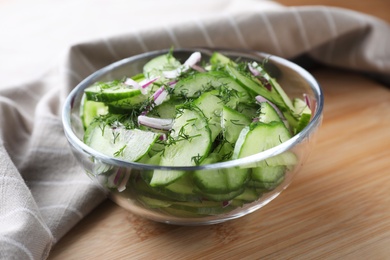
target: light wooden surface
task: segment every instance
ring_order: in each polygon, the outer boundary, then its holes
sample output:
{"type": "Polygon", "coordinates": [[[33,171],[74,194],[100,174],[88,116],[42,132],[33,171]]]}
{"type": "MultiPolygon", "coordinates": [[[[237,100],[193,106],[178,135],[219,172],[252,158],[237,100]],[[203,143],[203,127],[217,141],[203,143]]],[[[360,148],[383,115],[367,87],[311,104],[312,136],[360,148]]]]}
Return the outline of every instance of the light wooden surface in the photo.
{"type": "MultiPolygon", "coordinates": [[[[49,258],[56,259],[255,259],[389,259],[390,253],[390,89],[370,79],[358,74],[326,68],[319,68],[311,71],[323,87],[326,101],[323,125],[319,133],[315,148],[302,172],[298,175],[290,187],[271,203],[260,210],[245,217],[225,223],[211,226],[193,227],[170,226],[153,222],[137,217],[108,201],[104,202],[67,234],[54,248],[49,258]]],[[[320,3],[331,4],[337,1],[284,0],[279,2],[287,5],[320,3]]],[[[364,11],[374,14],[388,1],[369,0],[373,7],[364,11]]]]}
{"type": "Polygon", "coordinates": [[[293,6],[316,5],[320,5],[331,6],[341,8],[345,8],[372,15],[384,20],[390,22],[390,0],[358,0],[352,1],[330,0],[278,0],[275,1],[287,6],[293,6]]]}

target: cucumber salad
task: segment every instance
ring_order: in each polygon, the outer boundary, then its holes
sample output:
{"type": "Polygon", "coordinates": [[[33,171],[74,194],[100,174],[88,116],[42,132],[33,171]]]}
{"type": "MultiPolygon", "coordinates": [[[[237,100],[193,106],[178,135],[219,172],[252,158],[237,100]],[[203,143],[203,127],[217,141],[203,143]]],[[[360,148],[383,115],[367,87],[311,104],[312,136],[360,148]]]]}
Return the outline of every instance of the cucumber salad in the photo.
{"type": "MultiPolygon", "coordinates": [[[[81,118],[85,129],[84,142],[92,148],[106,155],[126,161],[165,166],[195,166],[227,161],[247,157],[279,145],[298,133],[309,123],[312,113],[309,100],[306,96],[290,99],[279,84],[265,69],[266,60],[261,64],[255,61],[233,60],[219,52],[214,52],[206,61],[199,52],[194,52],[183,63],[176,59],[172,51],[152,59],[143,66],[143,72],[137,75],[126,75],[122,78],[105,82],[98,82],[85,89],[81,112],[81,118]]],[[[292,169],[299,161],[293,152],[288,151],[248,167],[188,171],[170,170],[155,170],[143,171],[138,174],[124,169],[107,170],[100,174],[106,187],[124,193],[136,194],[136,200],[143,205],[170,214],[193,217],[215,215],[230,211],[245,204],[255,201],[265,193],[273,190],[284,180],[286,172],[292,169]]]]}

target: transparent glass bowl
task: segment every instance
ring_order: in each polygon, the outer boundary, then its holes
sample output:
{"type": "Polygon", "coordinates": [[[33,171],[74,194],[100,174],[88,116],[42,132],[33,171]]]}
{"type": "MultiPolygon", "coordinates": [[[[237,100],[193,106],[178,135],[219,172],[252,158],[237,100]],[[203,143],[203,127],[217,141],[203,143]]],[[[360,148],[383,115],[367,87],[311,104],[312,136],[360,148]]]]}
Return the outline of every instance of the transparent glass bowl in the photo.
{"type": "MultiPolygon", "coordinates": [[[[233,59],[246,59],[261,62],[267,58],[267,70],[280,84],[291,98],[297,97],[302,98],[303,94],[307,95],[313,112],[312,118],[307,127],[287,141],[271,149],[245,158],[214,164],[189,167],[167,167],[123,161],[103,154],[89,147],[82,142],[84,131],[80,115],[80,106],[82,102],[83,90],[97,81],[107,81],[135,75],[141,72],[144,64],[152,58],[167,52],[169,50],[161,50],[146,53],[121,60],[99,70],[88,77],[75,87],[66,100],[62,113],[64,131],[75,156],[90,178],[97,183],[106,191],[109,198],[122,207],[137,215],[159,222],[182,225],[197,225],[214,224],[241,217],[259,209],[274,199],[288,186],[304,164],[315,141],[315,135],[321,125],[323,110],[323,96],[321,88],[315,79],[305,70],[299,66],[282,58],[258,52],[225,50],[217,50],[233,59]],[[210,199],[192,189],[191,177],[194,171],[205,171],[209,174],[221,174],[229,168],[239,171],[251,171],[260,165],[264,165],[264,161],[288,153],[293,153],[297,159],[297,163],[287,168],[279,182],[269,185],[252,187],[249,193],[231,192],[227,194],[218,194],[210,199]],[[188,176],[185,189],[151,189],[144,180],[146,176],[157,169],[163,171],[185,171],[188,176]]],[[[214,50],[212,49],[182,49],[174,50],[173,55],[183,63],[193,51],[201,51],[203,60],[207,60],[214,50]]]]}

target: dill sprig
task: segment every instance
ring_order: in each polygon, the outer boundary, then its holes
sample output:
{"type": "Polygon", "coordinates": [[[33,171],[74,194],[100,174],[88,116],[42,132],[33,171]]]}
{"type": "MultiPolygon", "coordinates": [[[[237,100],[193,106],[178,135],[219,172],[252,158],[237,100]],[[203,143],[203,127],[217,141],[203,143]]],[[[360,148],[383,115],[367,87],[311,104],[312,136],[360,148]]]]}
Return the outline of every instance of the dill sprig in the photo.
{"type": "Polygon", "coordinates": [[[124,155],[124,151],[127,146],[126,144],[113,154],[115,157],[123,157],[124,155]]]}
{"type": "Polygon", "coordinates": [[[202,160],[203,156],[199,155],[201,154],[196,154],[198,155],[191,157],[191,161],[194,161],[195,165],[198,165],[196,166],[200,165],[200,164],[202,160]]]}

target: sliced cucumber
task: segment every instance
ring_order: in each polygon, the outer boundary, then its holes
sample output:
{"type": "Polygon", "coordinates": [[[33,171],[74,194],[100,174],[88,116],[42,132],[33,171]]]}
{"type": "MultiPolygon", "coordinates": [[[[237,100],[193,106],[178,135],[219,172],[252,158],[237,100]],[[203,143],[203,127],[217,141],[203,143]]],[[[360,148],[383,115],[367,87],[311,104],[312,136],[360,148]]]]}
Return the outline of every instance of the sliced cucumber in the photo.
{"type": "Polygon", "coordinates": [[[213,201],[229,201],[234,199],[245,191],[245,187],[243,186],[239,189],[234,191],[217,194],[218,193],[208,193],[204,191],[197,189],[194,190],[194,191],[202,196],[202,198],[207,199],[213,201]]]}
{"type": "Polygon", "coordinates": [[[102,102],[97,102],[84,99],[82,106],[81,114],[81,118],[83,123],[84,128],[87,128],[93,121],[95,117],[102,115],[106,115],[108,112],[108,107],[102,102]]]}
{"type": "MultiPolygon", "coordinates": [[[[211,146],[211,135],[210,130],[207,124],[207,121],[203,114],[192,109],[181,109],[175,119],[172,129],[171,135],[172,139],[168,144],[160,161],[160,165],[165,166],[194,166],[200,163],[209,153],[211,146]],[[182,151],[188,151],[185,153],[182,151]]],[[[171,171],[155,170],[151,182],[151,186],[166,186],[183,176],[185,172],[183,171],[171,171]]]]}
{"type": "Polygon", "coordinates": [[[175,118],[176,114],[176,106],[182,103],[184,101],[175,99],[171,99],[164,102],[158,106],[156,106],[153,110],[148,113],[148,116],[153,116],[161,118],[175,118]]]}
{"type": "Polygon", "coordinates": [[[172,183],[165,187],[165,189],[171,191],[173,194],[176,193],[180,194],[182,196],[194,196],[193,188],[194,186],[192,182],[191,174],[187,174],[185,175],[176,181],[172,183]]]}
{"type": "Polygon", "coordinates": [[[120,111],[121,108],[125,114],[127,112],[130,110],[138,108],[138,107],[146,101],[148,100],[148,97],[147,96],[140,93],[131,97],[126,98],[108,102],[105,103],[110,107],[110,109],[114,108],[118,110],[116,111],[120,111]]]}
{"type": "Polygon", "coordinates": [[[266,150],[274,147],[286,141],[292,137],[290,133],[283,123],[279,122],[272,122],[267,124],[260,122],[257,123],[253,124],[252,123],[251,127],[244,128],[240,134],[234,150],[233,158],[241,158],[249,156],[266,150]]]}
{"type": "Polygon", "coordinates": [[[211,65],[216,66],[214,67],[229,65],[227,64],[231,64],[234,66],[238,65],[235,63],[228,57],[219,52],[215,52],[211,55],[210,60],[211,65]]]}
{"type": "Polygon", "coordinates": [[[169,201],[175,201],[186,202],[199,201],[202,199],[200,195],[195,193],[189,192],[187,187],[183,188],[185,192],[181,193],[181,189],[178,187],[183,184],[181,179],[177,180],[172,184],[165,187],[151,187],[149,184],[153,174],[153,172],[149,173],[150,172],[145,172],[141,175],[141,179],[139,179],[133,184],[133,188],[138,194],[149,197],[169,201]],[[174,184],[177,187],[173,188],[174,184]],[[174,188],[177,191],[173,191],[174,188]]]}
{"type": "Polygon", "coordinates": [[[222,129],[221,125],[221,121],[223,105],[221,99],[216,96],[219,91],[212,91],[204,93],[192,103],[199,108],[207,119],[207,124],[210,129],[211,133],[211,141],[213,142],[222,129]]]}
{"type": "Polygon", "coordinates": [[[272,99],[268,90],[263,86],[257,83],[249,76],[251,75],[246,75],[241,72],[238,70],[233,66],[228,64],[227,66],[226,64],[226,70],[230,76],[234,79],[243,87],[253,95],[260,95],[268,99],[272,99]]]}
{"type": "Polygon", "coordinates": [[[258,112],[259,108],[258,105],[253,102],[254,103],[239,103],[235,109],[236,110],[241,113],[245,115],[247,117],[251,119],[253,119],[258,116],[258,112]]]}
{"type": "Polygon", "coordinates": [[[304,128],[305,128],[310,121],[312,114],[311,109],[307,106],[306,102],[301,99],[297,98],[295,98],[294,100],[293,98],[293,103],[295,114],[297,114],[299,118],[298,125],[297,123],[295,134],[300,132],[304,128]]]}
{"type": "Polygon", "coordinates": [[[245,115],[241,113],[226,106],[223,106],[222,113],[221,124],[223,131],[223,135],[227,142],[234,144],[237,140],[240,133],[243,128],[247,126],[251,123],[251,119],[249,118],[245,115]]]}
{"type": "Polygon", "coordinates": [[[261,167],[253,168],[251,172],[251,179],[254,181],[270,183],[277,183],[280,178],[284,177],[285,171],[286,171],[286,167],[282,165],[278,166],[261,167]]]}
{"type": "Polygon", "coordinates": [[[138,197],[139,200],[148,207],[151,208],[159,208],[163,207],[163,208],[171,206],[172,204],[170,201],[164,200],[159,199],[146,196],[141,195],[141,196],[138,197]]]}
{"type": "Polygon", "coordinates": [[[201,73],[197,73],[191,76],[181,80],[176,84],[173,91],[173,95],[178,97],[191,98],[195,98],[199,96],[203,93],[211,90],[218,89],[224,93],[220,93],[224,98],[225,103],[229,103],[227,99],[233,99],[230,103],[234,106],[233,100],[236,99],[236,102],[249,102],[250,97],[247,91],[240,85],[225,73],[221,71],[211,71],[209,72],[201,73]]]}
{"type": "Polygon", "coordinates": [[[134,129],[127,130],[122,124],[115,127],[111,127],[103,122],[97,122],[90,125],[86,130],[84,138],[84,142],[92,148],[106,155],[129,161],[136,161],[146,154],[154,143],[158,139],[160,135],[156,133],[134,129]]]}
{"type": "MultiPolygon", "coordinates": [[[[224,194],[228,194],[235,191],[240,190],[248,179],[248,170],[246,169],[226,168],[228,169],[208,170],[201,170],[193,172],[193,181],[196,186],[196,189],[203,194],[211,195],[206,198],[211,198],[212,194],[220,195],[224,194]]],[[[204,160],[203,164],[210,164],[219,161],[219,154],[212,154],[204,160]]]]}
{"type": "Polygon", "coordinates": [[[250,202],[252,202],[258,200],[264,192],[264,190],[263,189],[248,187],[246,187],[243,193],[242,193],[234,198],[234,200],[241,200],[247,203],[250,202]]]}
{"type": "MultiPolygon", "coordinates": [[[[226,168],[228,169],[208,170],[201,170],[193,172],[193,179],[194,183],[199,191],[203,194],[223,194],[228,193],[239,190],[242,188],[248,178],[248,169],[244,169],[226,168]]],[[[212,156],[205,159],[204,163],[213,163],[217,161],[218,155],[212,156]]]]}
{"type": "Polygon", "coordinates": [[[252,180],[247,183],[247,186],[253,188],[257,189],[261,189],[265,191],[263,192],[268,192],[273,190],[277,187],[284,181],[284,177],[282,177],[276,182],[262,182],[252,181],[252,180]]]}
{"type": "Polygon", "coordinates": [[[161,55],[154,58],[145,64],[143,68],[143,72],[146,78],[150,78],[150,79],[162,76],[162,72],[164,71],[168,71],[173,70],[181,66],[181,63],[170,53],[162,55],[161,55]]]}
{"type": "Polygon", "coordinates": [[[231,159],[234,149],[234,143],[230,143],[225,140],[222,140],[214,149],[210,155],[215,154],[218,156],[218,160],[217,160],[213,163],[218,162],[227,161],[231,159]]]}
{"type": "Polygon", "coordinates": [[[260,104],[260,108],[259,121],[265,123],[269,123],[274,121],[277,122],[283,122],[281,118],[273,107],[267,102],[261,102],[260,104]]]}
{"type": "Polygon", "coordinates": [[[89,100],[100,102],[111,102],[134,97],[142,94],[140,90],[132,88],[126,85],[120,81],[113,81],[108,83],[100,82],[96,83],[90,87],[86,88],[84,92],[85,92],[88,101],[89,100]]]}
{"type": "Polygon", "coordinates": [[[202,193],[211,194],[223,194],[228,193],[239,190],[242,188],[248,178],[248,169],[243,169],[227,168],[229,169],[209,170],[194,171],[194,182],[197,187],[202,193]]]}

